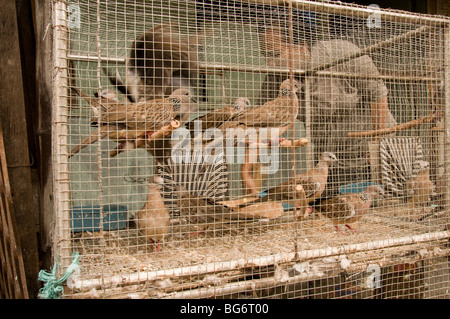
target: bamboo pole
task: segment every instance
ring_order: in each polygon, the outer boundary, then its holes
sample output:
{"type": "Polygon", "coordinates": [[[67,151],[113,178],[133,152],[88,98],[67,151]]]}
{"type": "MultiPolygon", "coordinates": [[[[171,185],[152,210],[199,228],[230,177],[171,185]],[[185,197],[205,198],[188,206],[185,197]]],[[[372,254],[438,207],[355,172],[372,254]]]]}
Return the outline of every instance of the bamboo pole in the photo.
{"type": "MultiPolygon", "coordinates": [[[[312,121],[311,112],[311,80],[309,76],[305,76],[304,84],[305,86],[305,123],[306,139],[311,142],[311,119],[312,121]]],[[[314,148],[314,144],[310,142],[307,146],[306,151],[306,167],[308,170],[313,168],[314,164],[314,157],[313,152],[314,148]]]]}
{"type": "MultiPolygon", "coordinates": [[[[328,71],[323,70],[315,72],[315,76],[346,78],[358,78],[371,79],[392,80],[405,82],[441,82],[443,78],[427,76],[429,77],[422,77],[402,75],[378,74],[379,75],[371,74],[365,74],[328,71]]],[[[199,66],[199,72],[208,73],[220,73],[224,71],[249,72],[256,73],[283,74],[288,75],[291,71],[287,68],[257,67],[238,65],[233,66],[231,65],[226,65],[206,63],[201,63],[199,66]]],[[[78,61],[97,62],[99,57],[93,56],[88,56],[71,54],[67,57],[71,60],[78,61]]],[[[124,64],[126,59],[122,58],[106,57],[102,56],[101,59],[103,62],[112,63],[124,64]]],[[[298,69],[294,69],[292,74],[301,75],[305,74],[306,70],[298,69]]]]}
{"type": "Polygon", "coordinates": [[[396,43],[409,39],[430,31],[431,30],[429,26],[422,26],[414,30],[392,37],[388,39],[366,47],[357,52],[348,55],[337,59],[333,61],[319,65],[311,69],[305,71],[304,75],[314,75],[318,72],[352,60],[389,46],[396,43]]]}
{"type": "MultiPolygon", "coordinates": [[[[374,12],[374,10],[365,6],[351,4],[344,4],[346,5],[324,2],[301,0],[292,0],[295,9],[309,11],[322,12],[331,15],[342,15],[349,16],[353,18],[359,18],[368,19],[374,12]]],[[[377,11],[383,21],[390,21],[400,23],[423,23],[425,20],[428,24],[438,26],[448,23],[449,19],[443,16],[437,16],[427,15],[391,9],[382,9],[377,11]]],[[[289,0],[242,0],[240,1],[254,4],[280,6],[286,6],[289,0]]]]}
{"type": "Polygon", "coordinates": [[[54,172],[53,184],[54,208],[56,219],[54,227],[54,258],[59,258],[60,266],[60,271],[66,268],[70,263],[70,182],[67,145],[68,145],[68,101],[67,97],[68,79],[68,65],[67,61],[68,43],[68,30],[66,18],[66,1],[54,1],[53,6],[53,58],[54,72],[52,126],[52,152],[54,172]]]}
{"type": "Polygon", "coordinates": [[[402,131],[416,126],[424,123],[428,123],[433,121],[437,118],[442,116],[437,112],[430,115],[424,116],[418,119],[405,123],[392,127],[384,129],[368,131],[360,132],[351,132],[347,133],[347,136],[357,138],[370,137],[390,134],[396,132],[402,131]]]}
{"type": "MultiPolygon", "coordinates": [[[[399,260],[383,260],[377,261],[367,260],[354,263],[343,269],[339,261],[329,263],[317,264],[317,269],[309,272],[304,272],[300,274],[292,276],[284,275],[278,275],[275,271],[273,276],[260,279],[255,279],[205,287],[201,287],[200,283],[197,282],[198,288],[185,291],[176,291],[167,293],[160,299],[192,299],[209,298],[257,290],[271,288],[284,285],[285,286],[296,283],[305,282],[335,276],[345,271],[346,274],[356,274],[367,270],[368,264],[377,264],[381,267],[387,267],[398,264],[399,260]],[[322,271],[322,268],[327,270],[322,271]]],[[[402,259],[401,263],[414,263],[419,261],[425,257],[419,254],[416,254],[402,259]]],[[[425,254],[432,254],[435,258],[448,256],[450,250],[444,249],[437,252],[428,252],[425,254]]]]}
{"type": "Polygon", "coordinates": [[[5,294],[7,299],[28,299],[29,297],[21,244],[19,239],[15,214],[9,179],[4,142],[2,125],[0,122],[0,258],[0,282],[3,286],[0,290],[0,295],[5,294]]]}
{"type": "Polygon", "coordinates": [[[263,267],[265,266],[303,260],[358,252],[426,242],[450,238],[450,231],[441,231],[431,233],[395,238],[383,239],[369,242],[322,248],[310,250],[304,250],[297,253],[283,253],[255,258],[244,258],[220,262],[216,262],[184,267],[160,270],[148,272],[143,272],[91,279],[84,280],[74,279],[71,288],[80,291],[88,291],[94,289],[105,289],[118,286],[124,286],[169,278],[173,279],[177,277],[189,276],[193,276],[201,274],[214,273],[252,267],[263,267]]]}
{"type": "Polygon", "coordinates": [[[444,135],[444,177],[444,190],[445,188],[444,200],[445,206],[447,210],[447,218],[446,222],[448,226],[450,222],[450,217],[448,213],[450,202],[450,158],[449,160],[450,152],[450,86],[450,24],[447,24],[445,31],[444,40],[444,63],[445,93],[444,128],[445,128],[444,135]]]}
{"type": "Polygon", "coordinates": [[[449,249],[441,249],[437,250],[429,248],[425,253],[420,247],[415,247],[407,246],[408,251],[421,249],[421,254],[409,254],[400,260],[397,258],[372,260],[366,259],[355,261],[350,259],[351,263],[349,266],[343,269],[338,259],[335,261],[321,262],[317,260],[314,263],[313,269],[294,276],[283,276],[282,271],[289,270],[289,266],[285,269],[280,268],[277,273],[276,269],[270,271],[271,276],[260,279],[255,279],[236,282],[247,275],[245,273],[237,272],[222,274],[217,279],[217,283],[212,283],[204,278],[195,281],[184,283],[174,283],[168,287],[160,288],[155,284],[143,288],[140,284],[129,286],[127,291],[120,287],[109,288],[101,291],[93,290],[86,292],[81,292],[70,295],[70,289],[66,290],[67,299],[99,299],[103,298],[124,299],[142,299],[146,298],[173,299],[201,298],[221,296],[229,294],[261,289],[303,282],[336,276],[344,270],[348,274],[355,274],[366,271],[369,264],[377,264],[381,267],[387,267],[401,263],[415,263],[425,259],[446,257],[449,253],[449,249]]]}

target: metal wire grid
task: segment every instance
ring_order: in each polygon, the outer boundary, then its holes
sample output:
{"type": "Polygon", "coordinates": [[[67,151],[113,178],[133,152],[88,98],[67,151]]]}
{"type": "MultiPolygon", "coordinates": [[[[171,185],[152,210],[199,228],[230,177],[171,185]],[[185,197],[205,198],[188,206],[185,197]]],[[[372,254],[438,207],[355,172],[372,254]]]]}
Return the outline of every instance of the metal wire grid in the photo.
{"type": "MultiPolygon", "coordinates": [[[[127,297],[130,290],[142,297],[164,297],[168,298],[233,296],[240,297],[382,298],[401,297],[433,297],[446,295],[441,287],[418,293],[398,288],[387,288],[388,282],[396,282],[396,271],[422,272],[419,279],[409,276],[412,285],[419,288],[421,280],[435,280],[423,269],[439,260],[440,269],[445,269],[446,251],[439,240],[449,237],[444,228],[447,212],[445,194],[437,192],[419,221],[415,221],[416,211],[399,198],[387,193],[357,225],[359,233],[346,236],[335,233],[329,220],[317,214],[300,222],[294,222],[291,211],[275,218],[259,218],[214,224],[204,236],[190,236],[197,228],[185,221],[175,209],[171,211],[171,225],[161,252],[156,253],[136,226],[136,214],[147,201],[149,177],[157,171],[157,161],[148,151],[137,148],[110,158],[109,152],[118,145],[115,141],[105,138],[85,148],[67,160],[67,152],[96,129],[91,124],[92,111],[88,104],[68,90],[68,86],[74,86],[91,96],[100,89],[112,89],[122,101],[129,103],[108,80],[104,68],[128,80],[125,62],[133,42],[145,31],[167,22],[179,27],[172,30],[195,42],[199,60],[195,78],[189,83],[198,101],[198,109],[190,118],[230,103],[237,97],[246,96],[254,106],[275,97],[281,80],[294,76],[302,83],[299,95],[301,106],[294,129],[283,134],[288,139],[308,138],[310,144],[293,152],[280,147],[276,173],[262,176],[260,190],[276,186],[292,176],[292,164],[297,174],[313,166],[322,151],[334,151],[340,160],[332,169],[333,174],[328,183],[327,196],[335,196],[340,186],[365,180],[380,182],[382,163],[371,156],[370,172],[364,159],[368,152],[367,139],[336,138],[336,123],[348,123],[343,133],[371,131],[371,117],[364,109],[373,97],[367,85],[385,86],[390,110],[398,125],[444,110],[445,94],[443,78],[445,30],[442,19],[383,10],[382,27],[368,25],[367,13],[364,7],[294,1],[292,7],[236,1],[147,1],[143,3],[114,1],[71,1],[67,5],[55,1],[54,37],[63,48],[56,49],[55,68],[56,108],[55,133],[57,224],[55,235],[55,254],[68,264],[70,251],[77,251],[82,255],[80,272],[70,281],[68,293],[80,296],[127,297]],[[124,229],[103,231],[101,220],[99,231],[88,227],[76,233],[69,215],[76,209],[90,209],[104,206],[110,209],[124,209],[126,217],[124,229]],[[347,84],[360,89],[358,101],[335,101],[333,115],[317,113],[313,101],[329,102],[328,90],[347,84]],[[346,41],[365,49],[380,74],[364,72],[367,55],[331,67],[320,69],[322,65],[353,52],[346,41]],[[369,286],[357,293],[352,287],[355,274],[370,275],[367,266],[377,264],[384,280],[380,287],[369,286]],[[410,268],[398,271],[393,251],[409,251],[410,245],[424,255],[410,268]],[[305,52],[300,47],[306,43],[319,70],[315,73],[302,62],[305,52]],[[343,258],[348,259],[356,268],[343,277],[343,258]],[[330,51],[314,50],[324,43],[336,45],[330,51]],[[310,91],[317,83],[324,91],[310,91]],[[264,42],[268,29],[273,39],[264,42]],[[325,264],[334,271],[324,271],[325,264]],[[362,148],[351,149],[358,143],[362,148]]],[[[388,136],[406,138],[401,148],[418,146],[410,138],[419,137],[424,159],[430,162],[432,180],[436,183],[445,171],[444,122],[442,115],[437,120],[393,133],[388,136]]],[[[223,200],[240,198],[243,194],[240,163],[227,163],[227,196],[223,200]]],[[[412,173],[413,153],[397,151],[405,166],[403,175],[412,173]]],[[[99,208],[101,218],[109,214],[99,208]]]]}

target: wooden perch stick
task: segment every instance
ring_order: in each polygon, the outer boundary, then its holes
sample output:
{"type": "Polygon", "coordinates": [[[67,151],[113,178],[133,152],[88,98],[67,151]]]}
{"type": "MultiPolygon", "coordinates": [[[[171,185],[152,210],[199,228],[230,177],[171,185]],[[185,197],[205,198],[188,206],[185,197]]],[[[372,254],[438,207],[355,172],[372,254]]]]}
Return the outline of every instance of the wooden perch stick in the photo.
{"type": "Polygon", "coordinates": [[[437,118],[443,116],[437,112],[431,114],[409,122],[405,123],[389,128],[377,130],[368,131],[360,132],[351,132],[347,133],[347,136],[357,138],[370,137],[390,134],[396,132],[408,129],[424,123],[428,123],[431,122],[437,118]]]}
{"type": "MultiPolygon", "coordinates": [[[[278,146],[282,148],[293,148],[304,147],[308,144],[309,140],[305,138],[301,138],[293,141],[287,139],[283,139],[279,142],[278,146]]],[[[264,142],[253,142],[249,140],[245,141],[249,146],[254,147],[265,148],[270,147],[273,143],[272,141],[264,142]]]]}
{"type": "Polygon", "coordinates": [[[123,141],[116,147],[110,152],[110,157],[113,157],[122,152],[130,149],[141,148],[145,146],[145,142],[150,142],[159,139],[163,138],[165,136],[169,135],[176,129],[180,127],[181,123],[176,120],[172,120],[169,124],[154,132],[147,137],[147,133],[143,133],[139,135],[133,139],[129,139],[126,135],[128,134],[124,129],[124,133],[122,137],[123,141]]]}
{"type": "Polygon", "coordinates": [[[308,139],[304,138],[299,138],[301,139],[294,140],[294,142],[293,142],[290,140],[283,140],[279,145],[280,147],[287,148],[293,148],[304,147],[309,143],[308,139]]]}
{"type": "Polygon", "coordinates": [[[181,124],[180,122],[176,120],[172,120],[169,124],[163,127],[159,130],[153,133],[149,136],[147,140],[149,141],[159,139],[163,137],[171,134],[175,129],[179,128],[181,124]]]}

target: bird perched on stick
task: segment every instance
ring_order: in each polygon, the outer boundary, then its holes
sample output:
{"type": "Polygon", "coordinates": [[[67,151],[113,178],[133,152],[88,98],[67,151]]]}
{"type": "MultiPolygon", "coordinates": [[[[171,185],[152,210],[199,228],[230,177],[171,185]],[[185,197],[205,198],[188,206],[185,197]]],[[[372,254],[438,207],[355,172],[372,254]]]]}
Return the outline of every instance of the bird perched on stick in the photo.
{"type": "Polygon", "coordinates": [[[204,115],[199,117],[192,121],[186,124],[186,128],[187,127],[193,136],[195,128],[196,121],[201,121],[201,130],[202,132],[210,128],[218,128],[222,124],[230,119],[239,112],[242,112],[250,107],[250,102],[248,98],[243,97],[239,97],[230,105],[225,107],[213,110],[204,115]]]}
{"type": "MultiPolygon", "coordinates": [[[[337,159],[333,153],[324,151],[315,167],[303,173],[299,174],[287,181],[279,185],[269,189],[259,192],[260,197],[257,201],[263,202],[277,200],[288,200],[292,193],[291,190],[292,185],[302,185],[305,193],[308,204],[311,203],[321,196],[325,189],[327,183],[329,168],[337,159]]],[[[312,212],[312,207],[307,207],[305,218],[312,212]]]]}
{"type": "Polygon", "coordinates": [[[417,175],[409,179],[406,184],[406,193],[408,197],[408,203],[421,208],[420,214],[424,212],[426,206],[429,202],[434,189],[434,185],[430,178],[430,167],[429,162],[421,160],[417,161],[413,164],[413,170],[418,171],[417,175]]]}
{"type": "MultiPolygon", "coordinates": [[[[219,128],[222,132],[227,132],[224,135],[227,139],[235,136],[238,132],[237,128],[253,128],[258,131],[263,128],[270,128],[270,140],[276,139],[285,132],[288,128],[292,126],[298,114],[299,108],[299,103],[297,93],[299,86],[298,82],[293,79],[287,79],[281,83],[278,97],[273,100],[269,101],[262,105],[250,108],[238,113],[228,121],[222,124],[219,128]],[[232,134],[228,133],[232,130],[232,134]]],[[[251,194],[258,194],[258,189],[254,174],[254,169],[255,163],[252,162],[252,151],[246,148],[245,162],[241,165],[241,173],[243,188],[246,193],[251,194]]]]}
{"type": "Polygon", "coordinates": [[[167,98],[161,99],[157,99],[136,103],[122,103],[103,98],[95,99],[88,96],[76,88],[71,88],[88,102],[94,110],[94,115],[91,120],[93,125],[100,125],[100,128],[95,131],[78,145],[72,149],[69,156],[73,155],[88,145],[98,141],[99,137],[103,138],[107,136],[111,139],[121,143],[115,148],[119,150],[131,149],[136,147],[136,141],[144,140],[153,133],[168,125],[173,121],[178,121],[178,126],[186,121],[195,107],[193,103],[196,103],[188,89],[177,89],[167,98]]]}
{"type": "Polygon", "coordinates": [[[291,79],[287,79],[281,83],[278,97],[259,106],[255,106],[238,113],[220,127],[222,130],[228,128],[243,125],[247,127],[253,127],[257,128],[262,127],[276,127],[274,128],[284,127],[292,123],[293,119],[297,118],[299,103],[297,95],[299,87],[298,81],[291,79]]]}
{"type": "Polygon", "coordinates": [[[314,204],[315,209],[323,215],[331,220],[337,231],[340,232],[339,225],[345,225],[350,230],[354,232],[355,230],[349,225],[360,220],[367,212],[371,206],[374,198],[379,195],[383,195],[384,191],[382,187],[377,185],[371,185],[362,192],[360,193],[348,193],[336,196],[334,198],[319,200],[314,204]]]}
{"type": "Polygon", "coordinates": [[[161,195],[161,189],[164,182],[162,177],[154,175],[150,178],[148,186],[148,193],[146,202],[142,208],[136,213],[136,223],[139,230],[149,242],[156,244],[157,251],[161,251],[160,243],[163,242],[169,230],[170,218],[169,210],[165,207],[164,201],[161,195]]]}

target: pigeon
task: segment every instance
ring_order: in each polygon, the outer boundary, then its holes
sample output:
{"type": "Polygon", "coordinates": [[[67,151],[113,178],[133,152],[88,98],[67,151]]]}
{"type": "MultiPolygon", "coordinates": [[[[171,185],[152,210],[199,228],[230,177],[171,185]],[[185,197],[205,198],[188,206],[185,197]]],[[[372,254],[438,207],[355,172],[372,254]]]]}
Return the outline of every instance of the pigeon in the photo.
{"type": "Polygon", "coordinates": [[[220,125],[229,120],[236,114],[239,112],[241,112],[250,107],[250,102],[248,98],[243,97],[239,97],[231,105],[218,109],[216,109],[186,124],[186,126],[192,134],[194,134],[195,128],[195,121],[201,121],[201,130],[202,132],[210,128],[218,128],[220,125]]]}
{"type": "Polygon", "coordinates": [[[149,242],[156,244],[157,251],[161,251],[160,243],[163,242],[169,230],[170,216],[168,208],[165,206],[164,201],[161,195],[161,189],[164,182],[162,177],[154,175],[149,179],[147,200],[143,207],[136,213],[136,224],[138,229],[149,242]]]}
{"type": "Polygon", "coordinates": [[[161,99],[157,99],[136,103],[118,103],[109,105],[107,111],[103,113],[99,119],[99,123],[105,123],[119,125],[124,124],[128,130],[133,131],[133,130],[144,133],[154,132],[169,124],[174,119],[184,123],[189,117],[193,109],[191,102],[195,102],[188,89],[177,89],[167,98],[161,99]]]}
{"type": "Polygon", "coordinates": [[[424,212],[426,206],[429,202],[434,189],[434,185],[430,178],[430,167],[429,162],[421,160],[414,163],[414,169],[418,170],[417,176],[411,178],[407,181],[406,186],[406,193],[408,197],[408,203],[414,205],[412,206],[421,207],[421,213],[424,212]]]}
{"type": "MultiPolygon", "coordinates": [[[[315,167],[303,173],[297,175],[286,182],[269,189],[258,192],[259,199],[257,201],[263,202],[277,200],[288,200],[292,193],[290,190],[291,185],[302,185],[306,196],[307,202],[309,204],[313,202],[322,195],[327,183],[329,168],[337,159],[333,153],[324,151],[315,167]]],[[[312,211],[312,207],[307,207],[306,218],[312,211]]]]}
{"type": "Polygon", "coordinates": [[[228,121],[219,127],[222,130],[243,125],[247,127],[253,127],[257,128],[266,127],[272,127],[279,128],[284,127],[292,123],[292,120],[296,118],[298,113],[299,103],[297,95],[299,85],[296,80],[288,79],[281,83],[278,97],[259,106],[254,106],[236,114],[228,121]]]}
{"type": "Polygon", "coordinates": [[[172,120],[176,120],[183,124],[189,117],[194,108],[193,103],[197,103],[190,94],[190,91],[186,89],[176,89],[168,98],[158,99],[136,103],[121,103],[104,97],[98,99],[92,98],[76,88],[71,88],[88,102],[94,111],[94,115],[91,120],[93,125],[101,124],[101,126],[79,144],[71,150],[69,157],[77,153],[83,148],[107,136],[111,139],[119,142],[118,150],[123,150],[135,148],[139,143],[144,145],[143,140],[154,132],[169,124],[172,120]]]}
{"type": "Polygon", "coordinates": [[[376,185],[371,185],[362,192],[360,193],[348,193],[336,196],[337,197],[326,199],[322,199],[315,203],[314,208],[323,215],[331,220],[337,231],[340,232],[339,225],[344,225],[353,232],[356,231],[349,225],[358,221],[366,214],[372,203],[373,199],[377,196],[384,194],[383,187],[376,185]]]}

